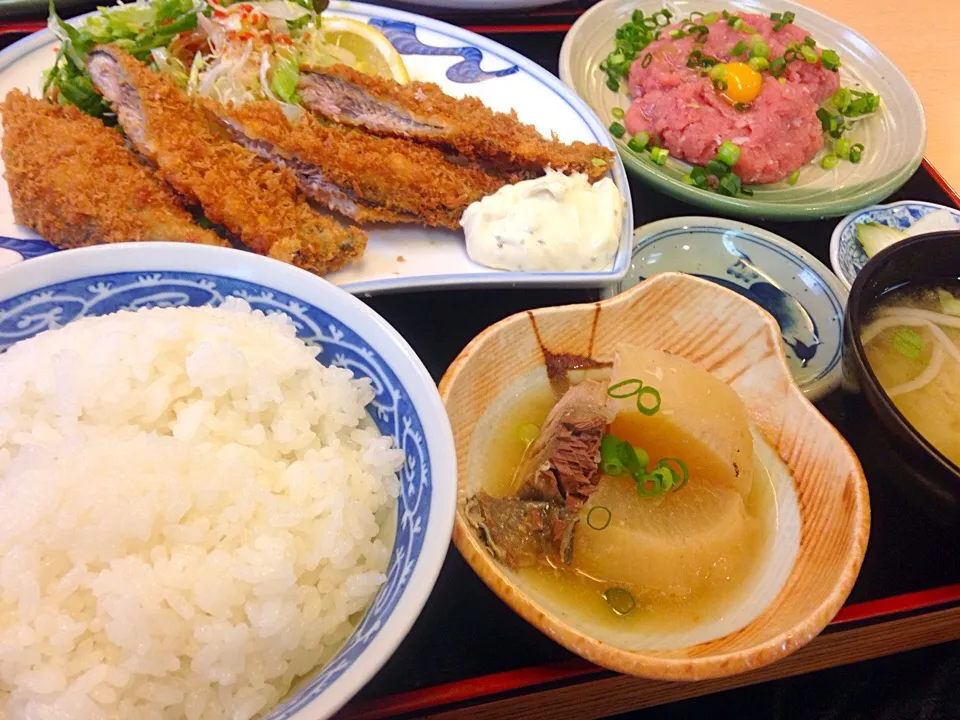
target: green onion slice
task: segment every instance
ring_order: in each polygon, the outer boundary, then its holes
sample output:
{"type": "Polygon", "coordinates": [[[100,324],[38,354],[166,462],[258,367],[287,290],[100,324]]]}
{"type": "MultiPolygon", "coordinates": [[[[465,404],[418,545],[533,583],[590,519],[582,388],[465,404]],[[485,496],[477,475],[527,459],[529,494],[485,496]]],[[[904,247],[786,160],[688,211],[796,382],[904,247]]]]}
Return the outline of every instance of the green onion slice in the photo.
{"type": "Polygon", "coordinates": [[[586,520],[589,527],[596,530],[604,530],[610,523],[613,515],[609,509],[603,506],[595,506],[588,511],[586,520]]]}
{"type": "Polygon", "coordinates": [[[908,327],[900,327],[893,336],[893,344],[895,349],[901,354],[910,359],[914,359],[918,358],[925,345],[923,337],[913,329],[908,327]]]}
{"type": "Polygon", "coordinates": [[[607,391],[608,396],[618,399],[623,399],[628,398],[638,393],[643,386],[642,381],[636,378],[629,378],[610,385],[607,391]]]}
{"type": "Polygon", "coordinates": [[[624,474],[625,470],[623,463],[619,456],[619,448],[622,441],[614,435],[606,434],[601,438],[600,449],[600,467],[602,472],[607,475],[616,476],[624,474]]]}

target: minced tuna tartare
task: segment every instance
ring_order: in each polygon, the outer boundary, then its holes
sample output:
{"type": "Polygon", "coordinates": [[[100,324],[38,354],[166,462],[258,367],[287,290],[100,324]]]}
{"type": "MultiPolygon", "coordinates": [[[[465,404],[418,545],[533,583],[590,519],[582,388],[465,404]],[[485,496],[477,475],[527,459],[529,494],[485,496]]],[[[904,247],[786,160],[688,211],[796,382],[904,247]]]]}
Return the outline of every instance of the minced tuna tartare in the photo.
{"type": "Polygon", "coordinates": [[[816,114],[819,105],[840,88],[838,74],[822,66],[817,49],[817,61],[786,62],[778,78],[769,72],[769,59],[764,73],[749,65],[750,44],[765,44],[768,58],[783,57],[790,42],[803,44],[808,32],[792,23],[775,30],[776,22],[763,15],[741,13],[740,30],[722,20],[711,24],[707,33],[671,38],[670,31],[680,28],[679,24],[667,26],[660,39],[649,44],[630,68],[629,87],[632,103],[625,116],[626,130],[632,134],[645,131],[676,156],[696,165],[706,165],[725,139],[740,147],[739,158],[732,168],[744,183],[768,183],[781,180],[812,159],[823,146],[823,130],[816,114]],[[709,75],[690,66],[689,58],[696,51],[726,67],[726,83],[717,79],[723,74],[714,69],[709,75]]]}

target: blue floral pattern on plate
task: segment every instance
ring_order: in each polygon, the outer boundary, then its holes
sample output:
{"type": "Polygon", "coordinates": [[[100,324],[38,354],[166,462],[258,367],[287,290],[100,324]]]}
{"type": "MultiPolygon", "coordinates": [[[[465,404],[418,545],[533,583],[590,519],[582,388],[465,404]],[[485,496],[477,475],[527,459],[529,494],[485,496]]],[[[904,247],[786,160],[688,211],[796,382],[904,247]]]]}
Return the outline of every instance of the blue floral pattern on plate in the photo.
{"type": "Polygon", "coordinates": [[[92,276],[52,285],[0,302],[0,353],[21,340],[87,315],[101,315],[120,310],[153,307],[220,305],[227,296],[239,297],[266,313],[284,313],[293,320],[301,339],[320,348],[318,358],[322,363],[348,368],[356,375],[370,378],[376,393],[370,407],[372,419],[383,434],[392,436],[407,457],[400,472],[401,492],[398,499],[396,535],[385,582],[355,630],[324,668],[263,719],[287,720],[318,696],[358,658],[395,608],[415,567],[423,544],[423,533],[429,519],[432,489],[431,467],[421,420],[407,392],[387,363],[343,321],[284,293],[250,282],[207,274],[165,271],[145,273],[120,273],[92,276]]]}
{"type": "Polygon", "coordinates": [[[18,254],[24,259],[28,259],[56,252],[57,248],[44,240],[32,239],[24,239],[5,237],[0,236],[0,248],[10,250],[18,254]]]}
{"type": "Polygon", "coordinates": [[[818,397],[836,385],[840,380],[841,331],[845,300],[843,289],[828,270],[801,249],[782,239],[758,228],[726,220],[697,217],[660,221],[637,229],[631,270],[626,279],[613,289],[617,293],[657,272],[672,271],[688,273],[721,285],[755,302],[772,315],[780,327],[787,362],[798,384],[807,395],[818,397]]]}
{"type": "Polygon", "coordinates": [[[953,214],[958,228],[960,228],[960,211],[932,203],[920,201],[902,201],[889,204],[872,206],[851,214],[842,219],[834,231],[831,241],[831,262],[834,271],[849,289],[856,276],[869,259],[866,255],[856,235],[856,225],[869,222],[875,222],[902,230],[906,230],[924,216],[936,210],[947,210],[953,214]]]}
{"type": "Polygon", "coordinates": [[[449,67],[446,71],[446,77],[453,82],[467,84],[510,75],[518,72],[519,68],[515,65],[496,71],[485,71],[480,68],[484,53],[474,46],[442,47],[429,46],[421,42],[417,36],[417,28],[414,23],[380,18],[371,18],[369,24],[379,29],[401,55],[452,56],[459,56],[463,60],[449,67]]]}

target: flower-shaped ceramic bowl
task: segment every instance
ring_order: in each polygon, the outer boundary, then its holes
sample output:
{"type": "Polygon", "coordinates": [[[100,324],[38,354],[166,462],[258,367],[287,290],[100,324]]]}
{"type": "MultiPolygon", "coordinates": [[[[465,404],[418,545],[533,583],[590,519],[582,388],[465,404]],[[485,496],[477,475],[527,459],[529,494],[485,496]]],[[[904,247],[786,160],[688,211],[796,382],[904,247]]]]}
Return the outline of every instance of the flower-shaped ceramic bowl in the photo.
{"type": "Polygon", "coordinates": [[[400,475],[402,489],[396,509],[396,530],[386,581],[352,634],[327,664],[299,683],[281,704],[264,715],[264,720],[317,720],[330,716],[366,683],[389,657],[411,627],[431,591],[447,551],[453,517],[455,461],[449,424],[432,378],[404,339],[370,308],[346,292],[303,270],[251,253],[208,246],[171,243],[103,245],[55,253],[0,270],[0,351],[50,328],[84,317],[143,307],[219,305],[228,296],[240,296],[256,309],[287,314],[294,322],[301,338],[320,347],[318,361],[351,369],[355,375],[370,377],[377,392],[372,419],[383,434],[391,436],[407,457],[400,475]]]}
{"type": "Polygon", "coordinates": [[[677,273],[662,273],[600,303],[540,309],[512,316],[487,329],[468,345],[446,372],[440,387],[452,424],[460,471],[454,537],[457,547],[481,578],[518,613],[555,640],[589,660],[618,671],[651,678],[691,680],[730,675],[756,668],[789,654],[814,638],[841,608],[859,572],[869,536],[869,506],[867,486],[860,464],[849,445],[800,392],[785,361],[778,325],[763,309],[736,293],[699,278],[677,273]],[[736,604],[723,614],[680,631],[607,630],[584,618],[560,598],[544,594],[528,578],[496,562],[467,521],[464,505],[479,488],[472,468],[482,458],[471,456],[472,436],[491,420],[490,415],[532,373],[546,373],[545,363],[579,357],[601,362],[611,360],[615,345],[621,341],[680,354],[730,385],[744,402],[753,429],[756,456],[771,475],[777,518],[773,540],[736,604]]]}

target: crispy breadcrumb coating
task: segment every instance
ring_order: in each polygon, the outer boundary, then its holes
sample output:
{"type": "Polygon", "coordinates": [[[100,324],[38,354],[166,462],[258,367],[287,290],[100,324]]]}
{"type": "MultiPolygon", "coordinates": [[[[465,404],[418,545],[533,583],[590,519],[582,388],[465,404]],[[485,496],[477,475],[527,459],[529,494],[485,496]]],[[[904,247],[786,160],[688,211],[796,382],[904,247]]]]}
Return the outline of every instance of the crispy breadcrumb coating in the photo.
{"type": "Polygon", "coordinates": [[[614,152],[603,146],[578,142],[567,144],[543,137],[533,126],[520,123],[513,109],[509,114],[495,112],[473,97],[455,98],[445,94],[440,87],[432,83],[412,82],[402,85],[390,79],[365,74],[340,64],[317,68],[302,68],[298,86],[303,104],[313,112],[343,124],[359,127],[380,135],[405,137],[447,148],[506,173],[541,173],[547,167],[566,172],[585,172],[592,181],[598,180],[612,164],[614,152]]]}
{"type": "Polygon", "coordinates": [[[248,103],[240,107],[226,107],[208,100],[205,106],[225,122],[239,141],[273,161],[290,168],[297,177],[301,188],[309,195],[357,221],[411,222],[458,229],[460,217],[467,206],[502,187],[506,180],[491,175],[476,166],[461,166],[451,163],[437,149],[406,140],[373,136],[358,130],[321,124],[306,112],[292,125],[277,104],[269,102],[248,103]]]}
{"type": "Polygon", "coordinates": [[[216,122],[165,75],[153,71],[124,51],[108,46],[94,49],[87,57],[87,66],[96,87],[116,110],[121,125],[139,150],[156,165],[158,175],[186,197],[196,199],[209,219],[226,227],[252,250],[321,274],[333,271],[362,256],[367,235],[358,228],[344,226],[313,209],[297,187],[291,172],[259,160],[253,153],[230,140],[216,122]]]}
{"type": "Polygon", "coordinates": [[[3,121],[3,159],[16,223],[28,226],[57,247],[68,248],[125,241],[173,241],[230,246],[213,232],[195,225],[174,192],[151,174],[124,145],[121,134],[72,106],[61,106],[31,97],[17,90],[11,90],[0,107],[3,121]]]}

